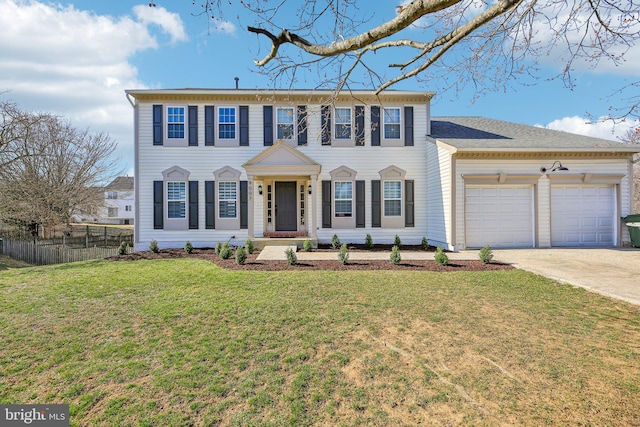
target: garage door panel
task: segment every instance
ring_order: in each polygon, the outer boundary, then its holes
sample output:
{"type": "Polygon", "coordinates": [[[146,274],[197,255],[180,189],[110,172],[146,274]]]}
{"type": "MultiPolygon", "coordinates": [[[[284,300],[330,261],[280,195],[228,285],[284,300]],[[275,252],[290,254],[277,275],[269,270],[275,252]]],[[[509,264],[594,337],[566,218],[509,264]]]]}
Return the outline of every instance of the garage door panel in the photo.
{"type": "Polygon", "coordinates": [[[470,248],[481,247],[487,244],[497,248],[502,247],[533,247],[533,209],[532,186],[495,186],[467,186],[465,193],[465,215],[466,246],[470,248]]]}
{"type": "Polygon", "coordinates": [[[551,228],[552,246],[610,246],[615,244],[615,200],[614,187],[610,185],[559,185],[551,187],[551,228]]]}

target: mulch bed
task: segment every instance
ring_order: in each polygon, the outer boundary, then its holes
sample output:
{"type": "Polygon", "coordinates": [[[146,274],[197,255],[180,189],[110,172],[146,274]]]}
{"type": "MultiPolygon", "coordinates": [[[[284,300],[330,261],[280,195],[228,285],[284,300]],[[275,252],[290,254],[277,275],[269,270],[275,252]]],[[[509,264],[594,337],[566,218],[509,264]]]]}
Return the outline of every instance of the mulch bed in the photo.
{"type": "MultiPolygon", "coordinates": [[[[441,266],[432,260],[403,260],[399,265],[393,265],[387,260],[353,260],[344,265],[337,260],[337,251],[321,246],[315,251],[330,251],[336,253],[336,261],[301,261],[295,265],[290,265],[285,261],[270,260],[264,261],[255,260],[261,251],[256,250],[253,254],[248,254],[245,265],[237,265],[233,256],[226,260],[220,259],[215,253],[215,249],[195,249],[191,254],[187,254],[183,249],[164,249],[156,253],[149,251],[143,251],[121,256],[107,258],[114,261],[129,261],[155,259],[186,258],[190,257],[202,259],[212,262],[222,268],[233,270],[273,271],[288,270],[296,271],[325,270],[343,271],[348,270],[415,270],[444,272],[463,271],[489,271],[514,269],[513,265],[494,262],[485,265],[479,260],[451,260],[449,265],[441,266]]],[[[386,251],[390,253],[390,248],[375,246],[372,251],[386,251]]],[[[355,244],[349,251],[364,250],[355,244]]],[[[419,247],[403,247],[404,250],[419,250],[419,247]]]]}

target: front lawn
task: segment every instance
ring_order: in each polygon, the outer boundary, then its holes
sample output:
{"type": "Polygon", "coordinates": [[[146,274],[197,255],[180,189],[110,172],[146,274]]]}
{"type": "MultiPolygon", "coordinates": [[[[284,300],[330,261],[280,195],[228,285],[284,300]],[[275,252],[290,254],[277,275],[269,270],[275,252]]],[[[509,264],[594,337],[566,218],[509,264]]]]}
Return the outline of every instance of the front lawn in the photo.
{"type": "Polygon", "coordinates": [[[435,273],[416,271],[291,271],[271,272],[229,271],[197,258],[122,262],[101,261],[0,271],[0,403],[70,403],[72,425],[154,426],[223,425],[297,426],[312,425],[532,425],[640,425],[640,308],[521,271],[435,273]]]}

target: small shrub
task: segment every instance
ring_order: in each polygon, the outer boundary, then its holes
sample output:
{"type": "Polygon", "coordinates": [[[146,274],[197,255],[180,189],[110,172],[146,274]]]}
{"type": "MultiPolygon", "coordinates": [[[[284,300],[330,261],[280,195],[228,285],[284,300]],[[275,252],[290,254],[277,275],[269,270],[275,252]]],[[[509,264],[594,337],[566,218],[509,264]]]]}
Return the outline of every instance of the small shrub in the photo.
{"type": "Polygon", "coordinates": [[[307,252],[311,252],[313,248],[312,241],[308,238],[304,241],[303,245],[303,249],[307,252]]]}
{"type": "Polygon", "coordinates": [[[118,254],[121,255],[126,255],[127,253],[128,245],[126,242],[122,241],[118,248],[118,254]]]}
{"type": "Polygon", "coordinates": [[[149,245],[149,250],[150,250],[155,253],[157,253],[159,252],[159,248],[158,243],[156,240],[152,240],[149,245]]]}
{"type": "Polygon", "coordinates": [[[349,256],[349,252],[347,247],[347,243],[341,245],[338,255],[339,260],[341,264],[346,265],[348,262],[349,256]]]}
{"type": "Polygon", "coordinates": [[[235,256],[235,258],[236,264],[240,265],[244,265],[246,261],[247,257],[247,252],[246,252],[244,247],[241,246],[236,249],[235,256]]]}
{"type": "Polygon", "coordinates": [[[251,239],[247,238],[245,242],[245,247],[246,253],[251,254],[253,254],[255,248],[253,242],[252,243],[251,239]]]}
{"type": "Polygon", "coordinates": [[[365,243],[365,247],[368,249],[372,249],[373,247],[373,240],[370,234],[366,234],[365,243]]]}
{"type": "Polygon", "coordinates": [[[423,237],[422,240],[421,244],[421,248],[424,250],[428,250],[429,246],[429,243],[426,237],[423,237]]]}
{"type": "Polygon", "coordinates": [[[479,253],[479,257],[483,264],[489,264],[493,257],[493,253],[491,247],[487,244],[481,249],[479,253]]]}
{"type": "Polygon", "coordinates": [[[297,257],[295,251],[292,249],[294,248],[289,247],[285,252],[287,259],[288,264],[291,265],[296,265],[297,263],[297,257]]]}
{"type": "Polygon", "coordinates": [[[390,258],[390,262],[394,265],[398,265],[401,261],[401,256],[399,247],[395,244],[392,248],[390,258]]]}
{"type": "Polygon", "coordinates": [[[441,247],[437,247],[435,255],[435,260],[437,264],[441,266],[445,266],[449,264],[449,260],[447,255],[446,255],[441,247]]]}
{"type": "Polygon", "coordinates": [[[187,241],[184,246],[184,249],[186,253],[191,254],[193,251],[193,246],[190,241],[187,241]]]}
{"type": "Polygon", "coordinates": [[[223,243],[225,244],[222,244],[220,249],[219,256],[220,258],[225,260],[229,258],[232,254],[232,251],[227,242],[223,243]]]}
{"type": "Polygon", "coordinates": [[[334,234],[332,238],[331,245],[332,248],[334,249],[338,249],[341,247],[341,243],[339,238],[338,238],[337,234],[334,234]]]}
{"type": "Polygon", "coordinates": [[[402,244],[400,237],[397,235],[395,235],[394,242],[394,246],[397,246],[399,250],[401,248],[402,244]]]}
{"type": "Polygon", "coordinates": [[[221,242],[217,242],[216,246],[215,247],[215,254],[219,256],[220,254],[220,253],[222,246],[221,242]]]}

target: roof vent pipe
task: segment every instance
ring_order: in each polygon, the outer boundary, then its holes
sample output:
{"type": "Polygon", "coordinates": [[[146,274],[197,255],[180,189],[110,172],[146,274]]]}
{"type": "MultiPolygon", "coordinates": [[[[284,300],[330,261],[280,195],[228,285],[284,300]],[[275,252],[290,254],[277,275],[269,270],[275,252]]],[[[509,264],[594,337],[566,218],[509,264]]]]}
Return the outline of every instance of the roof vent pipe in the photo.
{"type": "Polygon", "coordinates": [[[234,77],[235,83],[235,85],[236,91],[239,87],[239,83],[238,85],[239,79],[238,77],[234,77]]]}

